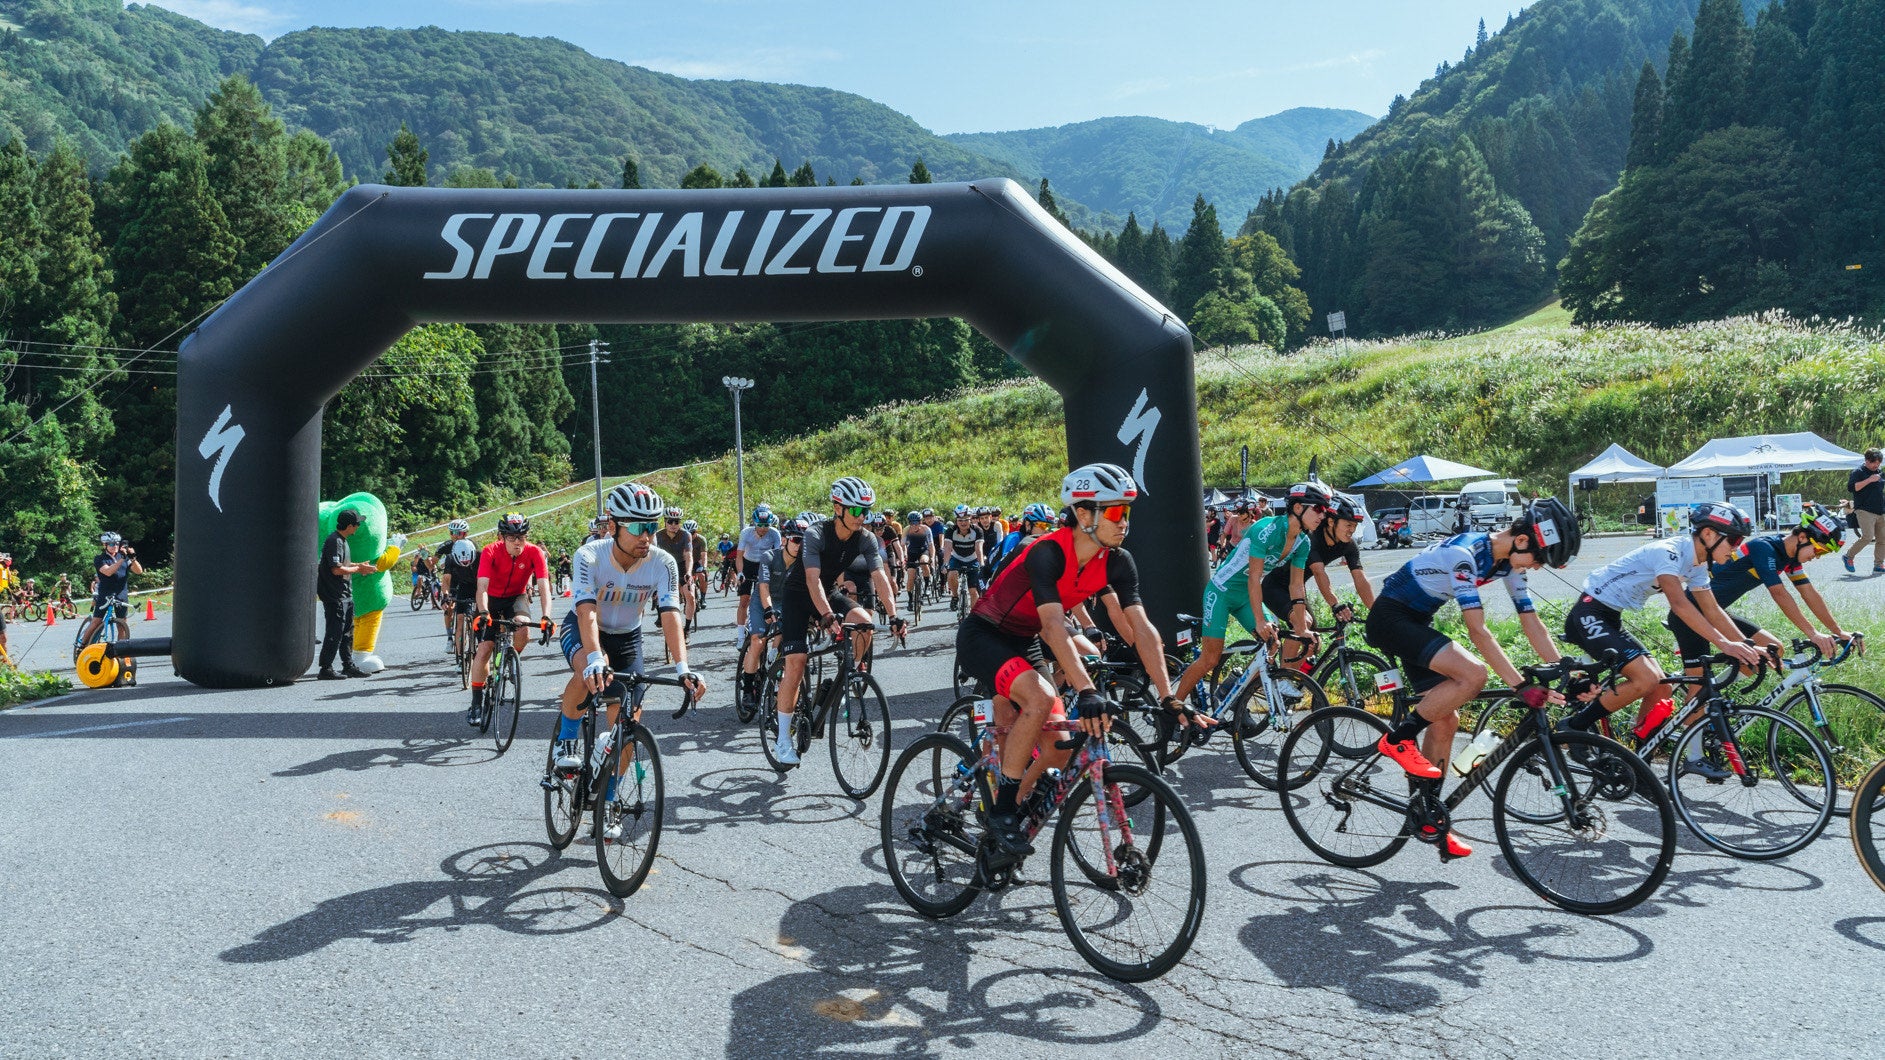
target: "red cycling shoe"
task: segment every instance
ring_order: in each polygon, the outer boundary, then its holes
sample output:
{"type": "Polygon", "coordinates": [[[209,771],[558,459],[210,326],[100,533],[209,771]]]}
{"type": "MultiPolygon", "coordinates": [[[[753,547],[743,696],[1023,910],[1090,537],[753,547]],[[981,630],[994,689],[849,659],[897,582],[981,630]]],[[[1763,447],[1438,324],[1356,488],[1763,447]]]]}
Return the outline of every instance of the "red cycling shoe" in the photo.
{"type": "Polygon", "coordinates": [[[1391,742],[1385,733],[1377,743],[1377,751],[1397,764],[1411,776],[1427,779],[1437,779],[1443,776],[1443,772],[1426,758],[1420,751],[1416,742],[1412,741],[1391,742]]]}

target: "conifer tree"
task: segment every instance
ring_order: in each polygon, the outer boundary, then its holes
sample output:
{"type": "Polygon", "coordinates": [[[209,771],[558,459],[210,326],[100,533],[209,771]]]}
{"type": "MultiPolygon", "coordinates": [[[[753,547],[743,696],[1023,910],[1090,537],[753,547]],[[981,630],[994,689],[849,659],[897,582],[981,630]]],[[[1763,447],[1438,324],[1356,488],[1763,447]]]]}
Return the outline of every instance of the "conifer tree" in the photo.
{"type": "Polygon", "coordinates": [[[1172,270],[1172,308],[1182,319],[1189,319],[1199,300],[1218,285],[1221,271],[1229,265],[1229,257],[1225,239],[1214,207],[1200,194],[1195,198],[1191,223],[1180,242],[1172,270]]]}
{"type": "Polygon", "coordinates": [[[1072,227],[1067,215],[1058,206],[1057,201],[1052,192],[1047,178],[1042,178],[1039,185],[1038,194],[1038,201],[1045,211],[1058,222],[1067,227],[1072,227]]]}
{"type": "Polygon", "coordinates": [[[402,121],[399,131],[385,150],[390,164],[381,181],[391,186],[422,187],[427,184],[427,165],[430,154],[421,144],[416,134],[402,121]]]}
{"type": "Polygon", "coordinates": [[[195,136],[206,154],[208,182],[240,247],[235,270],[243,279],[255,275],[299,234],[294,225],[298,215],[289,209],[286,132],[254,84],[237,74],[223,80],[195,115],[195,136]]]}
{"type": "Polygon", "coordinates": [[[628,155],[623,158],[621,173],[621,188],[625,190],[636,190],[642,188],[639,166],[632,155],[628,155]]]}
{"type": "Polygon", "coordinates": [[[931,175],[920,154],[916,160],[908,177],[908,183],[913,184],[928,184],[934,182],[931,175]]]}

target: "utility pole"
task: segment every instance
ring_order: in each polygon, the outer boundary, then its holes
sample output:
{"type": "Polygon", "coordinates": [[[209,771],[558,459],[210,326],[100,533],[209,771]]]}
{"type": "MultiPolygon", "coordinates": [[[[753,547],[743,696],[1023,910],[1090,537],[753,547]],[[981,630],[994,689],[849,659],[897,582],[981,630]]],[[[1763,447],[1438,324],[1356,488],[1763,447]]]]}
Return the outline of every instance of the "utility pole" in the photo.
{"type": "Polygon", "coordinates": [[[724,376],[722,381],[732,395],[735,418],[737,512],[738,520],[743,524],[746,518],[746,507],[743,478],[743,445],[741,419],[741,394],[754,386],[754,380],[733,376],[724,376]]]}
{"type": "Polygon", "coordinates": [[[592,429],[595,481],[596,517],[603,515],[603,482],[599,425],[599,399],[597,366],[600,360],[600,353],[608,349],[608,343],[592,339],[589,343],[592,409],[592,429]]]}

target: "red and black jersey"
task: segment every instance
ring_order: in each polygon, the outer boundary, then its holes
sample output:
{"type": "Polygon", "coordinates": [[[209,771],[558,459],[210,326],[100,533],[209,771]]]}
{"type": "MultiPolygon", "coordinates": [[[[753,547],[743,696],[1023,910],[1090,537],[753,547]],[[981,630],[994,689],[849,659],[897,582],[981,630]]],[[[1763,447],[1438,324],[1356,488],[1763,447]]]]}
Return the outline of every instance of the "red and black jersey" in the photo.
{"type": "Polygon", "coordinates": [[[1074,565],[1074,529],[1064,527],[1026,543],[1018,560],[1006,566],[970,612],[997,626],[1001,631],[1024,636],[1040,635],[1042,628],[1037,607],[1047,603],[1059,603],[1068,611],[1110,589],[1117,593],[1122,608],[1138,603],[1136,566],[1130,554],[1122,549],[1104,549],[1083,567],[1074,565]]]}

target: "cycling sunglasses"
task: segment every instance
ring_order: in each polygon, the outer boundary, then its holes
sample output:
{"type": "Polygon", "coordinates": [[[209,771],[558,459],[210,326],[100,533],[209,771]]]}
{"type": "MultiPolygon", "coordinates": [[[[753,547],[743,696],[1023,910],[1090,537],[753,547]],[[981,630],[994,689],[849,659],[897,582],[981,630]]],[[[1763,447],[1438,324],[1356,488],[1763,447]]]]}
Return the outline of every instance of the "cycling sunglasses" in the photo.
{"type": "Polygon", "coordinates": [[[622,521],[618,525],[632,535],[653,535],[660,529],[660,524],[654,521],[622,521]]]}
{"type": "Polygon", "coordinates": [[[843,506],[842,511],[846,514],[852,517],[861,518],[868,516],[871,511],[871,506],[843,506]]]}
{"type": "Polygon", "coordinates": [[[1109,521],[1117,523],[1124,523],[1129,521],[1130,515],[1130,504],[1114,504],[1102,508],[1097,506],[1094,510],[1100,515],[1109,521]]]}
{"type": "Polygon", "coordinates": [[[664,521],[669,525],[677,525],[682,521],[677,518],[669,518],[664,521]]]}

